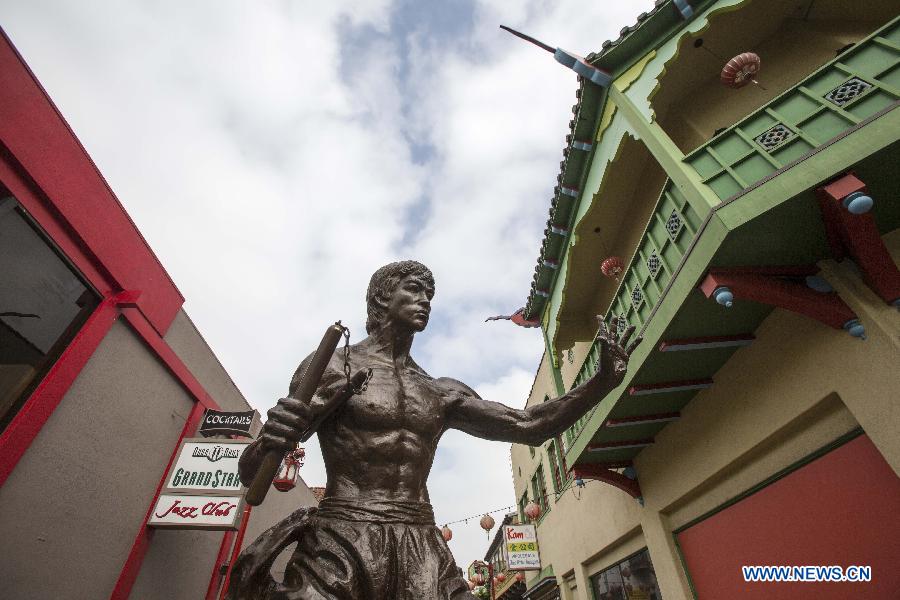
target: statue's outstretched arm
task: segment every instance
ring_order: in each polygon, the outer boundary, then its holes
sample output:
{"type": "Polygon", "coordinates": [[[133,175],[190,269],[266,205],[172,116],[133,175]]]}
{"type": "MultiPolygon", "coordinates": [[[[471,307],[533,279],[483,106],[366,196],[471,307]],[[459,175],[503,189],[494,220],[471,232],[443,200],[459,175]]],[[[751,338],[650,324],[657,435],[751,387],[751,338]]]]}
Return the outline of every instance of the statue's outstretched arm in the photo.
{"type": "Polygon", "coordinates": [[[642,339],[637,337],[629,346],[628,341],[635,330],[633,326],[626,330],[619,341],[614,340],[602,320],[597,338],[601,346],[599,368],[594,376],[562,396],[521,410],[480,398],[475,392],[463,384],[452,380],[444,380],[448,390],[447,421],[448,427],[461,430],[481,438],[536,446],[566,430],[622,382],[627,370],[629,356],[642,339]]]}

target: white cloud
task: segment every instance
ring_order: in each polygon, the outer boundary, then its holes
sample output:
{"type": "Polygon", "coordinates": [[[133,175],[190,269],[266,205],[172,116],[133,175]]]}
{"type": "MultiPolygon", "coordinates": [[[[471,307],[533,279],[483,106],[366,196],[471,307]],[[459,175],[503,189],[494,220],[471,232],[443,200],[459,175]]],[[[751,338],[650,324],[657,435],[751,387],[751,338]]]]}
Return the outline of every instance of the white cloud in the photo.
{"type": "MultiPolygon", "coordinates": [[[[581,54],[597,48],[652,3],[478,1],[471,32],[435,42],[423,26],[407,32],[408,57],[390,29],[392,2],[40,2],[5,2],[0,11],[7,32],[63,113],[187,299],[186,308],[249,401],[264,413],[285,391],[294,367],[315,346],[326,325],[339,317],[352,327],[355,342],[363,336],[365,286],[372,271],[392,259],[415,257],[433,268],[438,283],[432,325],[413,350],[432,375],[462,378],[487,398],[522,407],[541,353],[541,333],[502,322],[482,323],[485,317],[514,310],[524,304],[542,236],[576,90],[576,78],[545,53],[497,29],[501,22],[581,54]],[[347,55],[340,33],[369,31],[367,51],[347,55]]],[[[451,431],[443,438],[428,487],[441,523],[513,503],[508,444],[487,442],[451,431]]],[[[456,527],[452,548],[461,566],[483,555],[488,542],[475,521],[456,527]]],[[[320,453],[311,443],[303,477],[311,486],[325,482],[320,453]]]]}

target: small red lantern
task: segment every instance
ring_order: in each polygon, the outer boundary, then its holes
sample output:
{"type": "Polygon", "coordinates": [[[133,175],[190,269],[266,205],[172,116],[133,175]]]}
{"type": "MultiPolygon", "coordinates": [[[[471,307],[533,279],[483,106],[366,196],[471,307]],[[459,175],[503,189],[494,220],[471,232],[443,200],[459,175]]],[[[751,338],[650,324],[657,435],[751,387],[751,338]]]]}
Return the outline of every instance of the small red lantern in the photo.
{"type": "Polygon", "coordinates": [[[498,583],[503,583],[506,579],[506,575],[502,572],[497,574],[495,578],[498,583]]]}
{"type": "Polygon", "coordinates": [[[295,487],[299,472],[299,467],[303,466],[303,461],[305,457],[305,449],[299,446],[295,449],[286,453],[282,461],[276,476],[273,480],[272,484],[279,492],[285,492],[289,491],[295,487]]]}
{"type": "Polygon", "coordinates": [[[740,88],[751,82],[756,83],[755,78],[761,67],[761,62],[760,58],[757,54],[750,52],[745,52],[734,57],[724,66],[720,74],[720,80],[725,85],[734,88],[740,88]]]}
{"type": "Polygon", "coordinates": [[[452,538],[453,534],[451,529],[446,525],[444,525],[441,530],[442,536],[445,542],[449,542],[452,538]]]}
{"type": "Polygon", "coordinates": [[[525,581],[525,574],[521,572],[518,572],[515,577],[517,582],[521,583],[525,581]]]}
{"type": "Polygon", "coordinates": [[[490,532],[490,530],[494,527],[495,523],[495,519],[488,514],[485,514],[480,521],[480,525],[486,532],[490,532]]]}
{"type": "Polygon", "coordinates": [[[541,506],[534,502],[529,502],[524,509],[524,515],[532,521],[536,520],[541,514],[541,506]]]}
{"type": "Polygon", "coordinates": [[[617,256],[611,256],[603,261],[601,264],[601,272],[607,277],[618,279],[618,275],[623,271],[624,267],[622,259],[617,256]]]}
{"type": "Polygon", "coordinates": [[[479,572],[478,572],[473,575],[473,576],[471,581],[477,586],[483,585],[485,582],[485,578],[483,574],[479,572]]]}

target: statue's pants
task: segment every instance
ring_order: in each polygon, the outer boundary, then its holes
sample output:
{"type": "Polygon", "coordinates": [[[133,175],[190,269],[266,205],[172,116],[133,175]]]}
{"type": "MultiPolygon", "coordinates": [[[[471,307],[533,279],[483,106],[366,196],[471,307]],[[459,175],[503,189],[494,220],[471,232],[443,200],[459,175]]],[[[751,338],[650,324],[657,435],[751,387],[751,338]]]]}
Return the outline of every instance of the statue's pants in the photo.
{"type": "Polygon", "coordinates": [[[377,500],[358,501],[342,498],[327,498],[295,525],[303,530],[290,538],[297,540],[297,547],[286,569],[283,583],[272,582],[255,598],[277,600],[462,600],[474,599],[439,530],[435,525],[431,506],[426,503],[377,500]]]}

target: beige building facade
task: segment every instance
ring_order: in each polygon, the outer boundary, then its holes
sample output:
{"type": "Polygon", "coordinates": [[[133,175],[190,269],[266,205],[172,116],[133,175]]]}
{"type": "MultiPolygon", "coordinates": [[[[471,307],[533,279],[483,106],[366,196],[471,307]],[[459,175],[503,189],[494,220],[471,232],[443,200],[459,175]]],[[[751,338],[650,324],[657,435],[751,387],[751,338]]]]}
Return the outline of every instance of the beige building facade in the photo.
{"type": "Polygon", "coordinates": [[[894,567],[900,559],[900,478],[900,311],[900,187],[896,165],[900,163],[900,23],[895,5],[877,2],[860,9],[845,2],[721,1],[662,2],[586,61],[610,81],[582,73],[559,181],[524,318],[541,321],[546,346],[528,402],[529,407],[555,397],[595,374],[597,315],[615,332],[633,325],[645,339],[633,356],[626,380],[569,430],[538,448],[514,445],[510,451],[519,512],[532,500],[544,508],[536,522],[543,569],[529,574],[522,598],[611,599],[897,597],[900,586],[894,567]],[[742,566],[838,566],[830,575],[790,572],[785,582],[757,581],[742,566]],[[754,82],[733,88],[720,72],[731,57],[752,52],[754,82]],[[608,273],[603,263],[614,256],[620,266],[608,273]]]}

